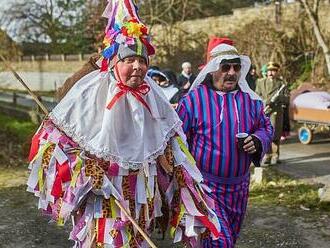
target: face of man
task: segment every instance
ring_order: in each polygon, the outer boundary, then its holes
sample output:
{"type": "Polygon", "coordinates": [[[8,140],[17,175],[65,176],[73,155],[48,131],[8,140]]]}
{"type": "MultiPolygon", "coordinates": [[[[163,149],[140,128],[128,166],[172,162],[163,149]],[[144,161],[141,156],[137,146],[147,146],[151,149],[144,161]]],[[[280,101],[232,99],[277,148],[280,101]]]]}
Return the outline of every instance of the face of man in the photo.
{"type": "Polygon", "coordinates": [[[167,87],[169,85],[169,81],[165,79],[165,80],[160,81],[159,85],[163,87],[167,87]]]}
{"type": "Polygon", "coordinates": [[[267,73],[267,78],[272,79],[273,79],[277,78],[278,72],[277,70],[268,70],[267,73]]]}
{"type": "Polygon", "coordinates": [[[115,70],[117,79],[118,79],[125,84],[133,88],[136,88],[144,82],[144,79],[147,72],[148,67],[145,59],[139,56],[131,56],[133,57],[128,57],[124,59],[117,62],[116,67],[117,65],[117,70],[115,70]],[[118,73],[119,75],[116,74],[118,73]]]}
{"type": "Polygon", "coordinates": [[[192,72],[192,70],[191,66],[185,66],[184,68],[183,66],[183,71],[188,75],[190,75],[192,72]]]}
{"type": "Polygon", "coordinates": [[[215,88],[224,92],[229,92],[234,90],[238,87],[237,86],[241,71],[241,65],[237,63],[224,63],[226,64],[221,64],[219,70],[217,71],[212,74],[213,78],[213,84],[215,88]]]}
{"type": "Polygon", "coordinates": [[[158,85],[160,85],[160,81],[161,81],[159,76],[157,75],[153,75],[152,78],[158,85]]]}
{"type": "Polygon", "coordinates": [[[167,87],[169,85],[169,81],[165,78],[156,74],[157,75],[153,75],[152,78],[159,86],[163,87],[167,87]]]}

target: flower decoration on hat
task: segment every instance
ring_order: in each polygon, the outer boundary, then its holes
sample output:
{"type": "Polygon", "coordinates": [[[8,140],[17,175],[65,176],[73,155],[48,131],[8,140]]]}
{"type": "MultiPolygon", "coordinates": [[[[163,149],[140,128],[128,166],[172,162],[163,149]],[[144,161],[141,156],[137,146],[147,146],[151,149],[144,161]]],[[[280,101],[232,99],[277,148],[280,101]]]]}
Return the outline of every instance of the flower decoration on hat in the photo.
{"type": "Polygon", "coordinates": [[[108,18],[108,24],[105,31],[105,36],[103,42],[104,48],[102,52],[103,59],[102,62],[101,71],[108,71],[110,61],[117,55],[118,51],[120,45],[130,46],[135,44],[142,45],[146,48],[148,56],[153,55],[155,51],[154,47],[150,43],[150,38],[147,27],[141,22],[138,13],[138,9],[135,3],[131,0],[108,0],[108,4],[104,13],[103,14],[104,17],[108,18]]]}
{"type": "Polygon", "coordinates": [[[148,33],[148,28],[147,30],[146,26],[141,23],[139,23],[136,19],[132,19],[127,22],[125,22],[123,26],[121,32],[122,30],[123,35],[133,38],[139,38],[142,36],[143,36],[147,37],[148,33]]]}

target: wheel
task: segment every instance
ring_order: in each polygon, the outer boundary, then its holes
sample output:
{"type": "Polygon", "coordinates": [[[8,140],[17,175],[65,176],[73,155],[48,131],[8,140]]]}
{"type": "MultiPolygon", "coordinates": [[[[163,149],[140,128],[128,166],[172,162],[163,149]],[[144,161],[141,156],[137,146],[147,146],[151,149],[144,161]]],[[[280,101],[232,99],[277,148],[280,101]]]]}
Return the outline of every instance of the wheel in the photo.
{"type": "Polygon", "coordinates": [[[305,126],[303,126],[299,129],[298,134],[299,141],[303,144],[310,144],[312,141],[313,137],[313,133],[311,129],[305,126]]]}

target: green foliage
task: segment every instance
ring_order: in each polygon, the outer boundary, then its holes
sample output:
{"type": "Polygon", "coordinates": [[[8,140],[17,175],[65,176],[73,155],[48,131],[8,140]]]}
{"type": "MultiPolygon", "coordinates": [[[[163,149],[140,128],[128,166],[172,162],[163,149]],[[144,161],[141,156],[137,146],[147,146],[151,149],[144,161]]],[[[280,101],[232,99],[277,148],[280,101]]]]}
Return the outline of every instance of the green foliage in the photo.
{"type": "Polygon", "coordinates": [[[0,132],[7,132],[13,135],[13,138],[18,138],[19,143],[20,142],[24,142],[34,133],[36,129],[36,125],[31,122],[27,121],[23,121],[13,118],[5,116],[1,114],[0,115],[0,132]]]}
{"type": "MultiPolygon", "coordinates": [[[[4,87],[0,87],[0,92],[5,92],[14,93],[29,94],[26,90],[10,89],[4,87]]],[[[41,96],[54,97],[55,93],[54,89],[49,91],[33,91],[37,96],[41,96]]]]}
{"type": "Polygon", "coordinates": [[[311,78],[310,77],[312,72],[312,62],[311,60],[307,60],[307,61],[304,62],[306,63],[302,63],[301,66],[301,73],[298,79],[298,81],[306,81],[311,78]]]}
{"type": "Polygon", "coordinates": [[[296,80],[292,83],[290,84],[289,89],[291,90],[295,89],[299,87],[301,83],[308,81],[310,81],[313,68],[313,61],[309,58],[305,58],[303,57],[298,61],[299,65],[298,76],[296,80]]]}

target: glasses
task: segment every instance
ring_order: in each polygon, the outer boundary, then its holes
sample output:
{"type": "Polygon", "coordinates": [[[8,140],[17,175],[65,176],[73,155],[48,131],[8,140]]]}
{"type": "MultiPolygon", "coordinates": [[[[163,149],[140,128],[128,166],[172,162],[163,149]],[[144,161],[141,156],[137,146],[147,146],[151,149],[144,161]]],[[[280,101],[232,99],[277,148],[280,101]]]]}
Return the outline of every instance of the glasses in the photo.
{"type": "Polygon", "coordinates": [[[235,72],[239,72],[241,69],[241,65],[239,64],[222,64],[220,68],[221,68],[221,72],[225,73],[230,71],[230,70],[232,66],[235,72]]]}

